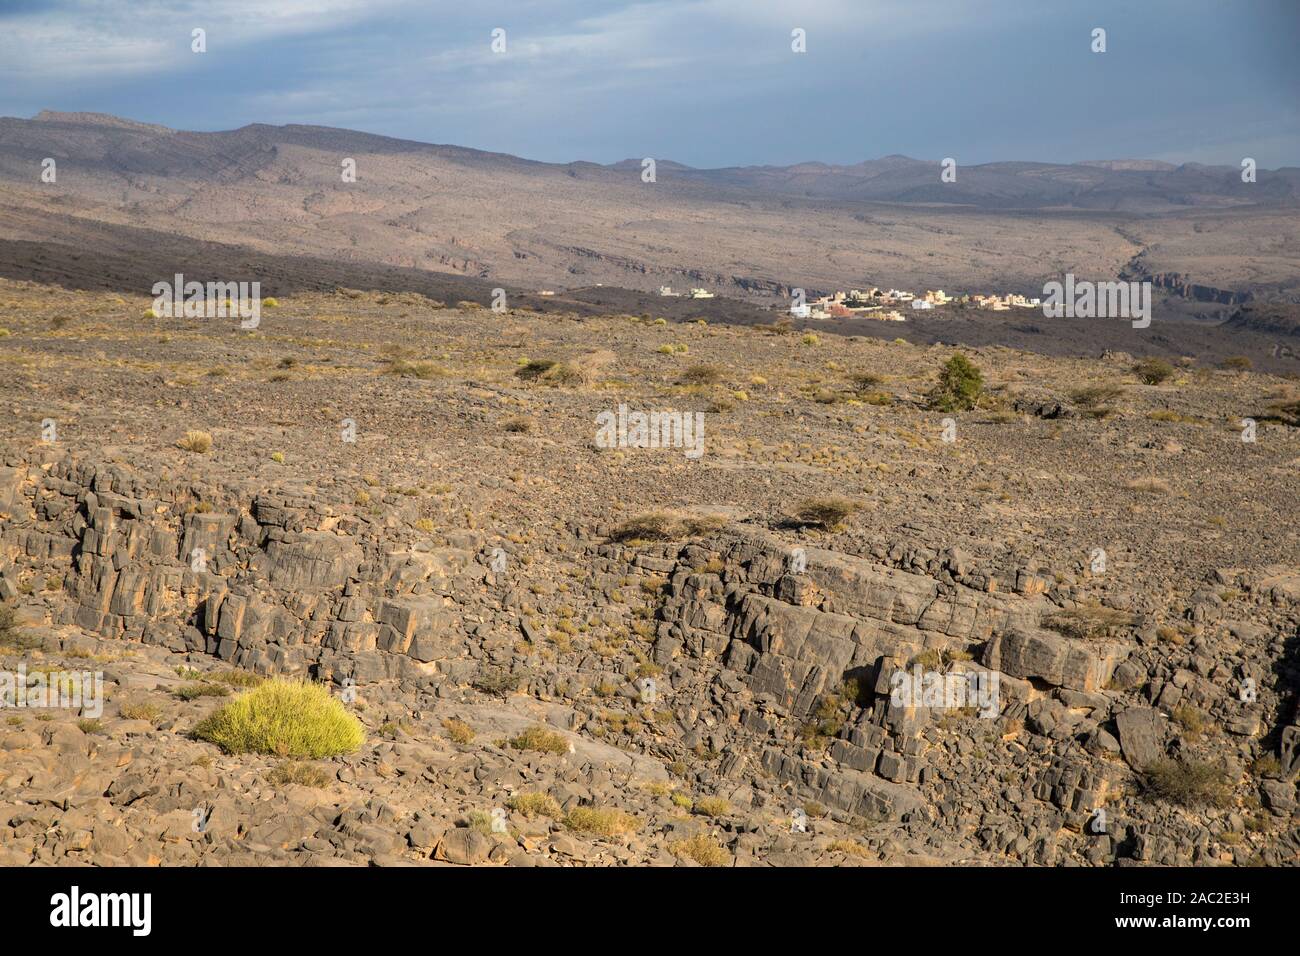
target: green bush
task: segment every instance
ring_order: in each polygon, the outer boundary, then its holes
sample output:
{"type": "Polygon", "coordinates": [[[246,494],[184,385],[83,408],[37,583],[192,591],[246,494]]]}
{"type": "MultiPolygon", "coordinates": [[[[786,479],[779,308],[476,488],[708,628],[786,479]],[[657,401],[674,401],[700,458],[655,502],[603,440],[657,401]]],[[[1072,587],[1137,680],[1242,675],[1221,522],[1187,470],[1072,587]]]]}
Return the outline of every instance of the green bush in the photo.
{"type": "Polygon", "coordinates": [[[575,832],[602,837],[614,837],[637,830],[641,824],[636,818],[618,809],[602,808],[576,807],[566,815],[563,822],[566,827],[575,832]]]}
{"type": "Polygon", "coordinates": [[[541,727],[532,727],[507,741],[510,747],[517,750],[545,752],[561,754],[568,753],[569,747],[569,742],[567,738],[560,734],[541,727]]]}
{"type": "Polygon", "coordinates": [[[262,753],[288,757],[322,758],[353,752],[361,746],[365,736],[362,725],[323,685],[302,681],[275,679],[266,682],[240,695],[203,720],[195,729],[195,736],[216,744],[228,753],[262,753]]]}
{"type": "Polygon", "coordinates": [[[848,518],[863,508],[863,504],[848,498],[833,496],[831,497],[806,499],[797,504],[794,515],[795,521],[801,525],[814,527],[829,531],[839,530],[848,518]]]}
{"type": "Polygon", "coordinates": [[[984,388],[982,373],[963,353],[955,353],[948,361],[941,372],[938,384],[926,395],[931,409],[947,412],[972,409],[976,407],[984,388]]]}
{"type": "Polygon", "coordinates": [[[1157,358],[1146,358],[1136,364],[1131,371],[1145,384],[1152,385],[1159,385],[1173,375],[1174,369],[1168,362],[1157,358]]]}
{"type": "Polygon", "coordinates": [[[680,841],[670,844],[670,851],[677,857],[691,860],[701,866],[710,867],[726,866],[731,860],[730,854],[715,840],[709,836],[701,833],[680,841]]]}

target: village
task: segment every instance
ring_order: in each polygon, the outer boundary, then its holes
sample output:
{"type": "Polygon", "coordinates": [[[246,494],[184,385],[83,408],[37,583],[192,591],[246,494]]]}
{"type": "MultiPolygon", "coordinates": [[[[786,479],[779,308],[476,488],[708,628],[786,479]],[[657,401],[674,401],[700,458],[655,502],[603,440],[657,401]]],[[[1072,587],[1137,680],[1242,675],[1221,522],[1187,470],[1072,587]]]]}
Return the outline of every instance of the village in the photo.
{"type": "MultiPolygon", "coordinates": [[[[950,295],[942,290],[929,290],[921,294],[895,289],[883,290],[874,286],[864,290],[852,289],[821,296],[811,301],[801,301],[801,294],[790,308],[791,316],[808,319],[861,318],[898,322],[907,321],[902,309],[909,308],[914,311],[930,311],[947,306],[995,311],[1007,311],[1017,308],[1040,308],[1042,303],[1038,297],[1030,298],[1018,293],[950,295]]],[[[691,298],[713,298],[713,293],[701,288],[692,288],[687,295],[691,298]]],[[[658,294],[665,297],[678,297],[684,295],[667,286],[660,286],[658,294]]]]}

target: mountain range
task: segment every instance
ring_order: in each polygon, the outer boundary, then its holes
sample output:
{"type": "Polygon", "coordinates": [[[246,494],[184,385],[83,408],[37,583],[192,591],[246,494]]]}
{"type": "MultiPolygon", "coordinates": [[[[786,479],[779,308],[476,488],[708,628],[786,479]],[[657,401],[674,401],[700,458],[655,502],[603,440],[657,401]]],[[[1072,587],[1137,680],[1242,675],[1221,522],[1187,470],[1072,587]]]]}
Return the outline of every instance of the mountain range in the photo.
{"type": "Polygon", "coordinates": [[[644,179],[645,161],[551,164],[456,146],[434,145],[326,127],[249,125],[232,131],[191,132],[99,114],[45,112],[31,119],[0,118],[0,239],[113,251],[178,240],[216,242],[257,252],[425,270],[536,288],[702,286],[722,294],[776,301],[797,287],[813,292],[868,285],[1032,292],[1066,271],[1087,278],[1149,277],[1176,296],[1220,306],[1251,298],[1300,300],[1300,169],[1258,170],[1256,182],[1244,182],[1239,168],[1125,159],[1064,164],[1005,162],[955,167],[955,181],[941,181],[942,163],[894,155],[843,167],[820,163],[699,169],[657,158],[652,183],[644,179]],[[43,159],[54,159],[54,182],[42,181],[43,159]],[[345,160],[355,162],[355,181],[346,181],[345,160]]]}

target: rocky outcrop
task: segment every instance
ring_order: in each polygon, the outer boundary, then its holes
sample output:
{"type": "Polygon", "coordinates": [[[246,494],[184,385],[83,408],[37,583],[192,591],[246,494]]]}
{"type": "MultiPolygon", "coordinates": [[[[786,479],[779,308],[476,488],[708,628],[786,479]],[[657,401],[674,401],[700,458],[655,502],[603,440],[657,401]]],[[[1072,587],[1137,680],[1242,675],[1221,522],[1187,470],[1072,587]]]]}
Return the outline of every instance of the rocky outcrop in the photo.
{"type": "Polygon", "coordinates": [[[224,511],[207,510],[178,485],[143,485],[137,476],[110,464],[87,464],[64,460],[41,467],[8,466],[0,472],[0,499],[9,518],[0,529],[0,555],[43,562],[63,574],[63,599],[57,602],[53,623],[75,625],[101,636],[140,640],[178,650],[200,650],[254,671],[370,680],[416,674],[462,654],[463,634],[453,593],[485,572],[471,549],[431,544],[391,551],[380,528],[317,503],[308,495],[256,494],[224,511]]]}

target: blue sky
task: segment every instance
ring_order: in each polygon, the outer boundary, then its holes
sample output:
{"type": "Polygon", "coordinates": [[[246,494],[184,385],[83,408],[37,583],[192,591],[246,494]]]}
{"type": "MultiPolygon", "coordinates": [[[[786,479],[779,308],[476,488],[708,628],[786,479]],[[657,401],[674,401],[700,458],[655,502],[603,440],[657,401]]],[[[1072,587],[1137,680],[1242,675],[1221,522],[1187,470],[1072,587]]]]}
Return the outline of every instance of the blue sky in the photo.
{"type": "Polygon", "coordinates": [[[1010,159],[1064,162],[1104,158],[1144,158],[1236,164],[1250,155],[1264,168],[1300,164],[1300,3],[1292,0],[667,0],[636,3],[587,0],[282,0],[0,0],[0,115],[29,116],[42,109],[107,112],[184,129],[230,129],[253,122],[340,126],[435,143],[451,143],[558,162],[652,156],[703,166],[862,161],[895,152],[932,160],[952,155],[964,164],[1010,159]],[[206,29],[208,52],[191,53],[191,30],[206,29]],[[1089,49],[1094,27],[1107,30],[1105,54],[1089,49]],[[807,53],[792,53],[790,33],[806,30],[807,53]],[[494,28],[505,29],[506,53],[490,49],[494,28]]]}

